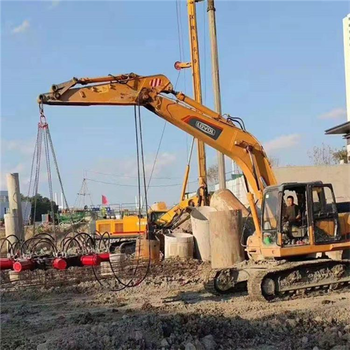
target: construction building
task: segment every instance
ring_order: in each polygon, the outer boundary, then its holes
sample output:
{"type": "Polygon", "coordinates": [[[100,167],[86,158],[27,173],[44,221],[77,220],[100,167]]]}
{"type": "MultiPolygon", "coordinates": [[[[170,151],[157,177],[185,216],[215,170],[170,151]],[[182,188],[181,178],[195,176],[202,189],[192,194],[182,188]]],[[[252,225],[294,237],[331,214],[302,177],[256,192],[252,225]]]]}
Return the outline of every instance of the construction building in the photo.
{"type": "Polygon", "coordinates": [[[346,96],[347,112],[348,122],[350,119],[350,66],[350,12],[343,20],[343,29],[344,51],[345,72],[346,84],[346,96]]]}
{"type": "MultiPolygon", "coordinates": [[[[9,213],[9,209],[10,205],[9,204],[8,191],[0,191],[0,220],[3,220],[5,214],[9,213]]],[[[23,220],[24,224],[28,224],[31,211],[31,203],[27,201],[22,201],[22,210],[23,220]]]]}
{"type": "MultiPolygon", "coordinates": [[[[314,180],[333,184],[334,191],[337,203],[350,202],[350,188],[349,184],[350,174],[350,164],[339,164],[337,165],[303,166],[291,166],[274,168],[274,172],[279,183],[296,182],[308,182],[314,180]]],[[[247,193],[244,179],[242,174],[232,174],[230,179],[226,181],[226,188],[233,192],[235,195],[245,206],[249,206],[246,196],[247,193]]],[[[214,189],[215,191],[219,189],[219,185],[215,184],[214,189]]]]}
{"type": "Polygon", "coordinates": [[[344,52],[345,74],[346,103],[347,109],[347,122],[341,124],[331,128],[325,131],[326,135],[343,135],[343,137],[346,141],[348,164],[350,161],[350,13],[343,20],[343,30],[344,52]]]}

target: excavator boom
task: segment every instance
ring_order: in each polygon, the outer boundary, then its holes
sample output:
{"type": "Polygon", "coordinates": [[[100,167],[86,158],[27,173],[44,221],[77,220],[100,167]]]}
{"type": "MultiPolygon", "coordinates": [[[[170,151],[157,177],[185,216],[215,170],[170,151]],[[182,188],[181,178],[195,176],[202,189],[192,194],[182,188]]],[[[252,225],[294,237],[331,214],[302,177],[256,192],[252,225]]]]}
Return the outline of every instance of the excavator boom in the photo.
{"type": "Polygon", "coordinates": [[[210,109],[198,103],[181,92],[175,92],[171,83],[164,75],[156,75],[143,77],[132,73],[124,75],[95,78],[84,78],[80,79],[74,78],[68,82],[52,86],[51,92],[39,95],[38,103],[50,105],[88,106],[95,105],[141,105],[181,129],[224,153],[236,161],[241,167],[254,193],[260,200],[263,187],[276,184],[276,180],[266,155],[260,143],[250,133],[235,126],[233,122],[224,118],[210,109]]]}
{"type": "Polygon", "coordinates": [[[260,231],[259,221],[255,206],[255,202],[262,199],[263,188],[277,183],[268,159],[262,146],[256,138],[240,126],[236,126],[234,118],[225,118],[180,92],[175,92],[169,79],[163,75],[140,76],[133,73],[123,75],[92,78],[73,79],[65,83],[52,86],[51,92],[40,95],[38,100],[39,104],[79,106],[104,105],[140,105],[191,135],[231,158],[239,165],[243,172],[246,180],[248,197],[256,229],[259,235],[260,231]]]}
{"type": "Polygon", "coordinates": [[[139,105],[138,98],[142,89],[152,89],[156,92],[171,92],[173,88],[171,83],[165,76],[161,75],[141,77],[133,73],[125,75],[100,77],[96,78],[73,78],[72,80],[56,85],[52,85],[50,92],[39,96],[38,101],[40,103],[51,105],[72,105],[79,106],[102,105],[139,105]],[[82,87],[75,88],[76,85],[81,85],[82,87]]]}

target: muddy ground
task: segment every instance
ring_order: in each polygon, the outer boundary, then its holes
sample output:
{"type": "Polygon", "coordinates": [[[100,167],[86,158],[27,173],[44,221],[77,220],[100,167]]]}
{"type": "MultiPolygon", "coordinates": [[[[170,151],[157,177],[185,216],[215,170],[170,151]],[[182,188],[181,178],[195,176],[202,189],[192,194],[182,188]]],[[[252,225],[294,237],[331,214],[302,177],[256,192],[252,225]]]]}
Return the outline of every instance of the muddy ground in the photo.
{"type": "Polygon", "coordinates": [[[36,349],[40,350],[117,349],[173,349],[196,350],[233,349],[254,349],[271,350],[284,349],[343,350],[350,349],[350,292],[346,291],[305,298],[270,303],[251,301],[244,291],[239,295],[221,297],[210,295],[203,287],[203,276],[208,267],[195,261],[185,262],[172,261],[152,269],[151,274],[141,285],[118,292],[113,292],[103,289],[97,282],[85,282],[75,285],[47,288],[34,287],[16,290],[2,290],[1,309],[1,349],[8,350],[36,349]]]}

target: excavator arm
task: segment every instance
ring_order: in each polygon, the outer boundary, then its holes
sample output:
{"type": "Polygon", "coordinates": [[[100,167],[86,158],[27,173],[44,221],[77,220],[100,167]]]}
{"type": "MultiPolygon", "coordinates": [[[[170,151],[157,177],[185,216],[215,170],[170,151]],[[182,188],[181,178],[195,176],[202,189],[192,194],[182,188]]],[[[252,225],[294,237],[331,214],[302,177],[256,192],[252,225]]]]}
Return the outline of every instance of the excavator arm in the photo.
{"type": "Polygon", "coordinates": [[[49,93],[41,94],[38,99],[39,104],[79,106],[102,105],[138,105],[143,106],[157,115],[191,135],[231,158],[239,165],[243,172],[247,183],[248,197],[256,229],[260,233],[259,221],[254,202],[262,199],[263,189],[267,186],[273,185],[277,183],[269,162],[262,146],[255,137],[241,127],[237,127],[233,118],[225,118],[208,108],[198,103],[181,92],[175,92],[169,79],[163,75],[141,76],[132,73],[125,75],[78,79],[74,78],[70,81],[57,85],[53,85],[49,93]]]}

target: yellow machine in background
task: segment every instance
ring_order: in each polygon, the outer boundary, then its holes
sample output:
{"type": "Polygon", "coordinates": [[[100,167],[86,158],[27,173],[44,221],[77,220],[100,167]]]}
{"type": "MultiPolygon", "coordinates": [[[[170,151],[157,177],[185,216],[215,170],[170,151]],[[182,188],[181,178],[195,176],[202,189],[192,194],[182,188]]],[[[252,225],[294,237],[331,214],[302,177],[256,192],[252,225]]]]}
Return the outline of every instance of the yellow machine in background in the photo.
{"type": "Polygon", "coordinates": [[[187,207],[191,207],[198,206],[199,198],[198,196],[193,196],[193,197],[182,200],[180,203],[168,210],[149,210],[150,217],[150,221],[157,226],[161,228],[165,228],[173,224],[177,217],[181,215],[187,207]]]}
{"type": "MultiPolygon", "coordinates": [[[[122,217],[119,219],[101,219],[96,221],[96,231],[101,235],[106,232],[110,234],[112,238],[129,238],[136,237],[141,234],[144,234],[146,230],[147,218],[145,217],[140,218],[136,215],[125,215],[122,213],[122,217]]],[[[197,195],[190,198],[186,198],[170,209],[168,209],[165,202],[157,202],[152,205],[148,211],[149,217],[149,224],[156,226],[158,228],[167,228],[173,224],[181,215],[187,207],[193,207],[198,206],[199,198],[197,195]]]]}
{"type": "MultiPolygon", "coordinates": [[[[101,235],[107,232],[111,235],[111,238],[133,238],[145,233],[147,225],[147,217],[143,215],[140,219],[139,216],[134,214],[130,215],[125,212],[121,212],[121,218],[117,219],[101,219],[96,221],[96,231],[101,235]]],[[[185,200],[178,205],[169,210],[168,210],[165,202],[155,202],[148,211],[149,215],[150,224],[154,224],[157,226],[163,226],[171,222],[176,215],[181,213],[181,209],[187,206],[189,200],[185,200]]]]}
{"type": "Polygon", "coordinates": [[[125,216],[120,219],[102,219],[96,221],[96,231],[101,235],[107,232],[111,235],[111,238],[130,238],[137,237],[141,234],[144,234],[146,231],[147,222],[147,218],[140,218],[134,214],[130,216],[125,216]]]}

